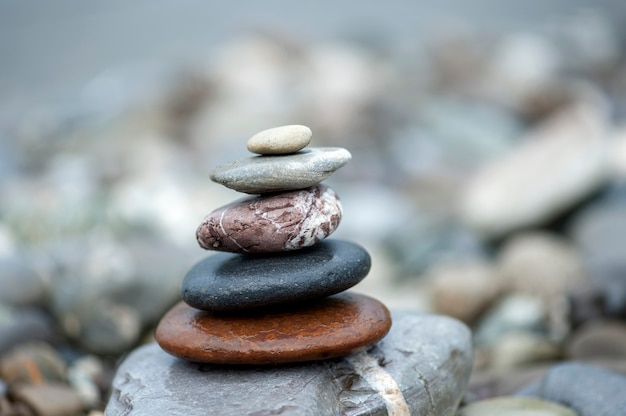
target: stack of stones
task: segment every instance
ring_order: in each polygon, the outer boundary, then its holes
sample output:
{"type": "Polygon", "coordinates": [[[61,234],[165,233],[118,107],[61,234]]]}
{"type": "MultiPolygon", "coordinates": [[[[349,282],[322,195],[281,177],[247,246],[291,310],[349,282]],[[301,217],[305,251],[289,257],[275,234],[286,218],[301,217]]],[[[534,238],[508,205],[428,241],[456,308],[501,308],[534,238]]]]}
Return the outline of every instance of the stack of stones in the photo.
{"type": "Polygon", "coordinates": [[[343,210],[338,195],[321,182],[352,159],[350,153],[342,148],[308,148],[312,134],[308,126],[292,125],[265,130],[248,140],[247,149],[260,155],[231,162],[217,167],[211,174],[212,180],[240,192],[255,194],[219,208],[207,215],[197,231],[197,240],[202,248],[219,251],[196,264],[185,276],[182,286],[182,302],[173,307],[162,319],[156,331],[156,341],[166,352],[189,361],[219,364],[274,364],[310,361],[342,356],[366,349],[386,335],[391,326],[390,313],[384,305],[369,297],[345,291],[362,280],[370,270],[370,255],[361,246],[345,241],[326,239],[339,225],[343,210]]]}

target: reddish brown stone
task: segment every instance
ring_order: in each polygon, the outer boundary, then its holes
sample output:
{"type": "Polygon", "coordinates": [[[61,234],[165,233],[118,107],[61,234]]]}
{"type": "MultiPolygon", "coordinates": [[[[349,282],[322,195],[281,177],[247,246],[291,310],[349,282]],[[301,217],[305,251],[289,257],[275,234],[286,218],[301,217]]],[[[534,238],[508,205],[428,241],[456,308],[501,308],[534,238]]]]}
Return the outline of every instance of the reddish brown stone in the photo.
{"type": "Polygon", "coordinates": [[[390,313],[383,304],[366,296],[345,292],[304,306],[253,312],[239,315],[221,315],[195,309],[182,302],[169,311],[158,325],[155,337],[158,343],[166,352],[186,360],[219,364],[277,364],[325,359],[347,355],[364,349],[384,337],[391,327],[390,313]]]}
{"type": "Polygon", "coordinates": [[[342,207],[338,196],[332,189],[324,185],[320,184],[304,189],[241,199],[219,208],[207,215],[196,233],[198,244],[205,249],[241,253],[268,253],[295,250],[310,246],[327,237],[338,227],[342,214],[342,207]]]}

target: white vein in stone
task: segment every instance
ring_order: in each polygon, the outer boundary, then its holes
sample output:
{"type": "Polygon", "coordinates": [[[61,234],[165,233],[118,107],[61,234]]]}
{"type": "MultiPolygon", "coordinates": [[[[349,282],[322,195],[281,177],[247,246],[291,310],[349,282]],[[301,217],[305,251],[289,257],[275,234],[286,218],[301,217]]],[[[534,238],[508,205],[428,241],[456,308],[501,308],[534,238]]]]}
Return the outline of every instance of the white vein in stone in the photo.
{"type": "Polygon", "coordinates": [[[410,411],[400,388],[392,376],[379,365],[377,360],[365,352],[361,352],[347,357],[347,359],[353,367],[356,372],[367,381],[369,385],[379,393],[385,403],[387,410],[389,416],[410,416],[410,411]]]}

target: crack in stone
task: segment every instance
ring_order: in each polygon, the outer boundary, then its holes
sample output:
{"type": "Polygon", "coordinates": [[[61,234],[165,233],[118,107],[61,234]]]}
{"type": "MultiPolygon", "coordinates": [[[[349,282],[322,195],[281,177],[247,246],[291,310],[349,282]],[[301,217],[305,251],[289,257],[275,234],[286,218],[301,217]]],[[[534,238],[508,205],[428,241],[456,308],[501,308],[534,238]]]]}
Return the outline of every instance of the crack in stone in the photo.
{"type": "Polygon", "coordinates": [[[430,404],[433,409],[435,408],[434,400],[433,400],[430,389],[430,384],[427,378],[425,377],[418,371],[417,374],[418,374],[418,378],[422,383],[427,394],[429,401],[430,404]]]}

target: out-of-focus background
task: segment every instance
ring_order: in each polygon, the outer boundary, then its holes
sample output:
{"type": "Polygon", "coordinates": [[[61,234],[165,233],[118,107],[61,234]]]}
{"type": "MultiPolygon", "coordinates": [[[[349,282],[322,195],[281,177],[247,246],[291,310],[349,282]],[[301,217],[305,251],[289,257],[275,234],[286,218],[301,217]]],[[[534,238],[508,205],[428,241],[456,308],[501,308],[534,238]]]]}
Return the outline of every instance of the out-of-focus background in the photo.
{"type": "Polygon", "coordinates": [[[248,155],[244,143],[257,131],[284,124],[306,124],[313,130],[312,146],[346,146],[354,159],[328,180],[344,203],[344,219],[334,237],[360,242],[373,255],[372,273],[355,289],[383,300],[390,308],[442,313],[461,319],[473,328],[476,364],[466,401],[513,391],[551,362],[567,359],[589,360],[626,370],[626,183],[626,7],[622,1],[440,1],[427,4],[398,0],[378,4],[359,2],[295,2],[111,1],[105,2],[6,0],[0,3],[0,414],[99,414],[108,396],[110,378],[120,358],[138,344],[149,341],[156,322],[179,297],[179,286],[186,269],[208,254],[197,246],[194,231],[206,213],[241,196],[208,180],[210,170],[218,164],[248,155]]]}

